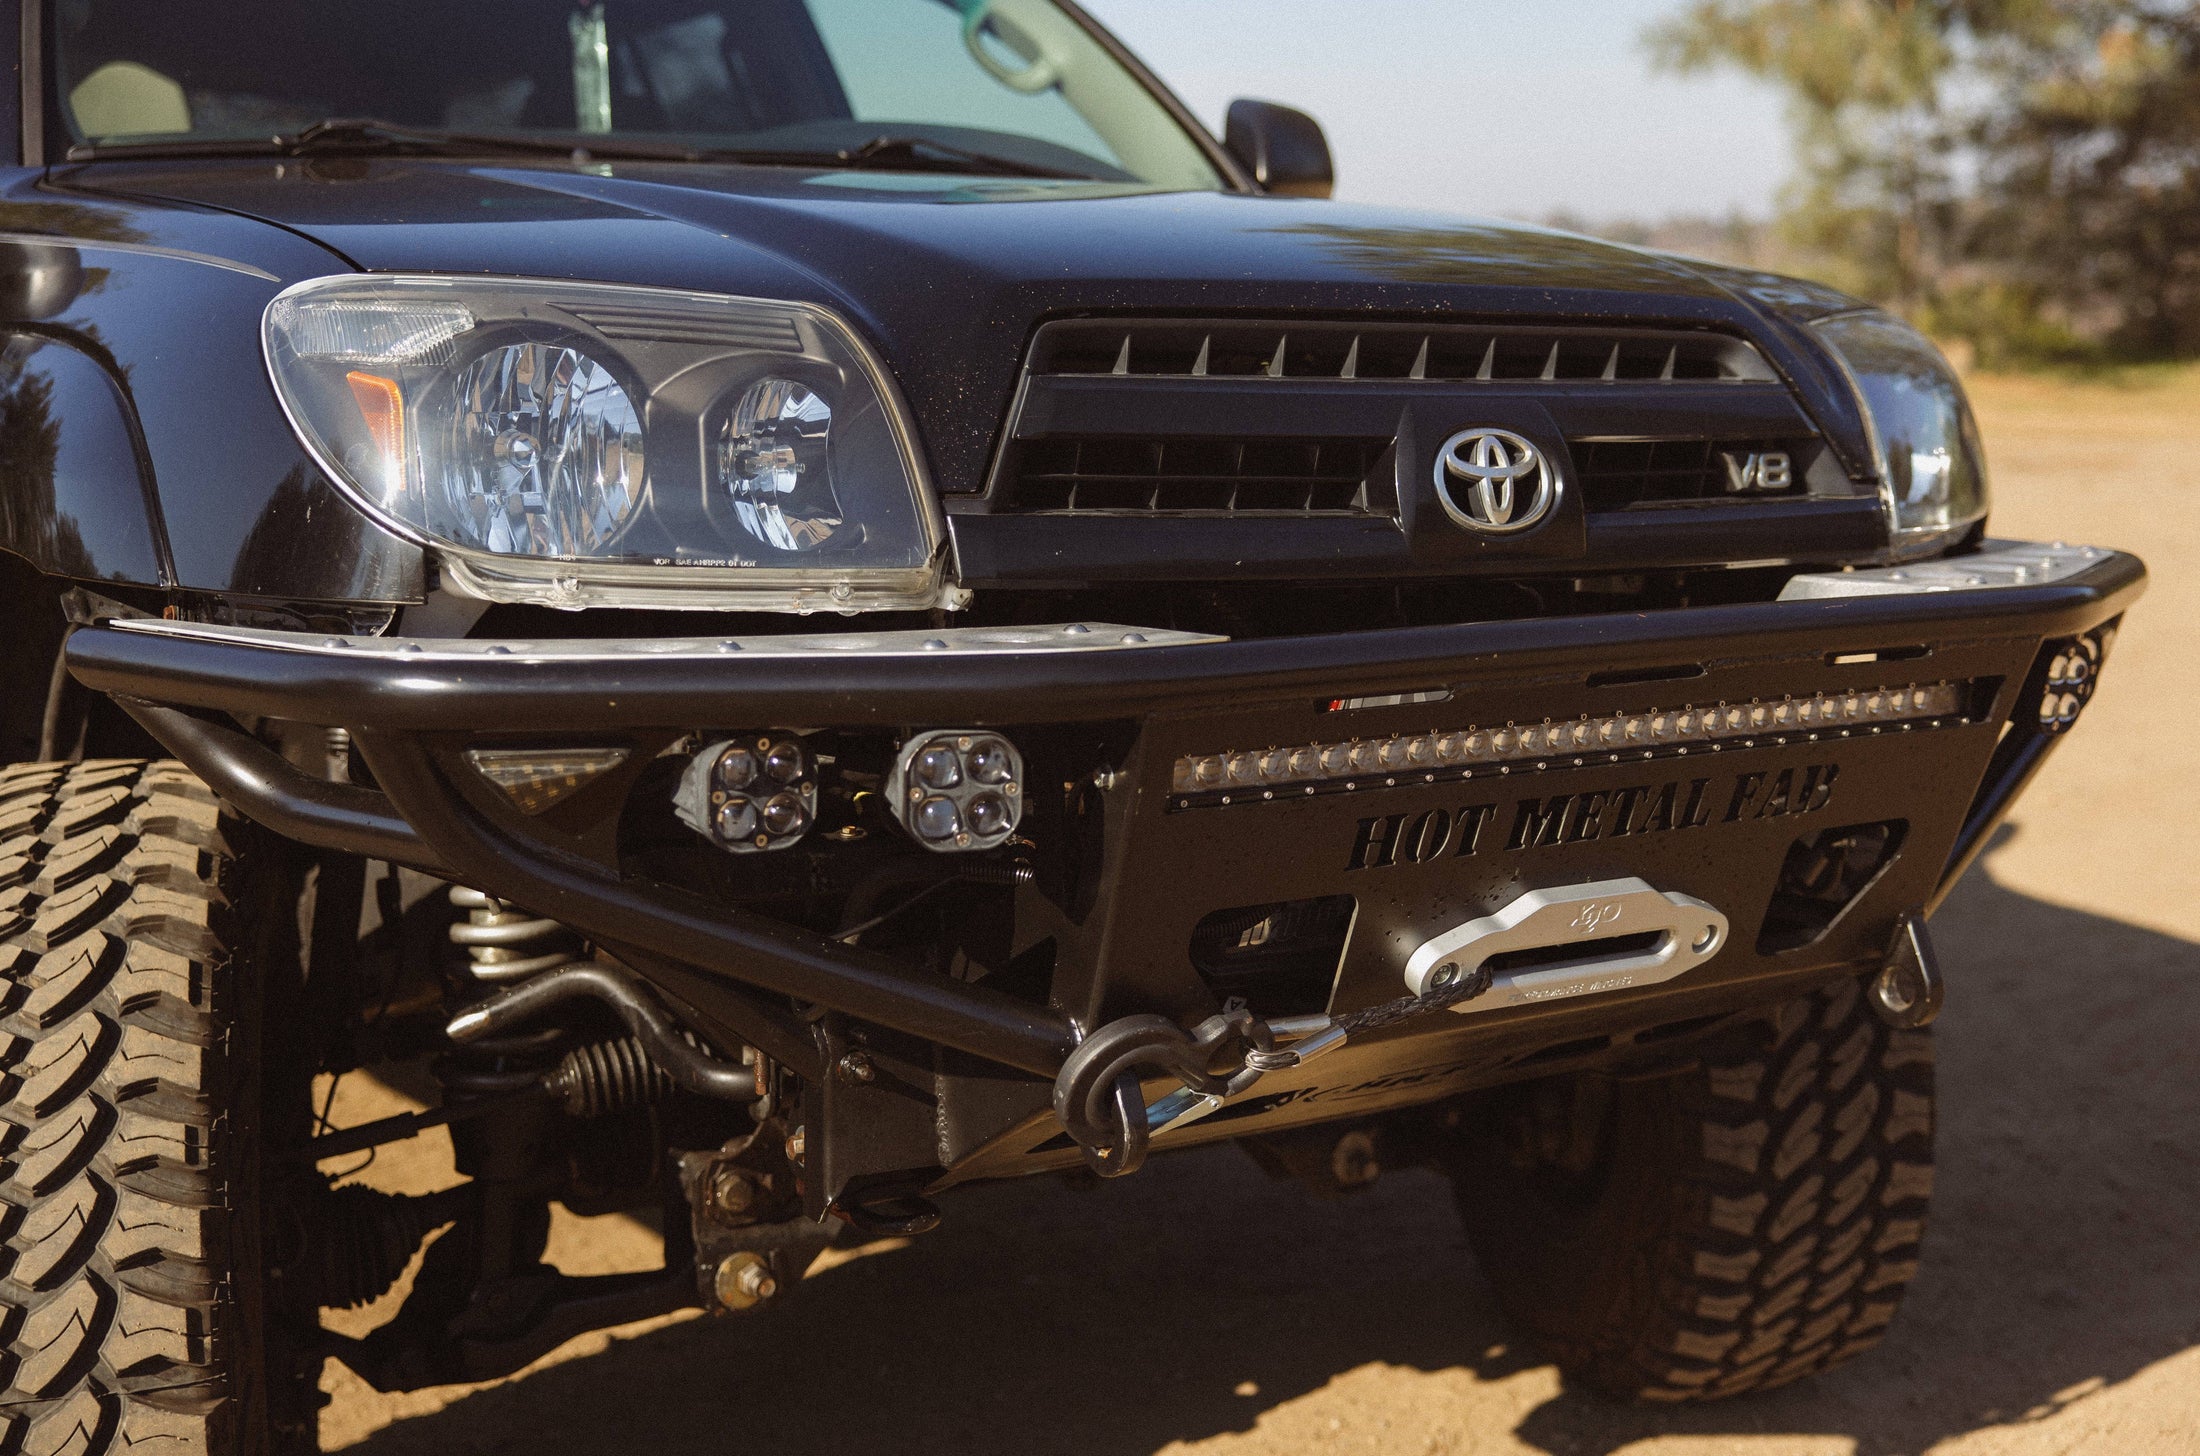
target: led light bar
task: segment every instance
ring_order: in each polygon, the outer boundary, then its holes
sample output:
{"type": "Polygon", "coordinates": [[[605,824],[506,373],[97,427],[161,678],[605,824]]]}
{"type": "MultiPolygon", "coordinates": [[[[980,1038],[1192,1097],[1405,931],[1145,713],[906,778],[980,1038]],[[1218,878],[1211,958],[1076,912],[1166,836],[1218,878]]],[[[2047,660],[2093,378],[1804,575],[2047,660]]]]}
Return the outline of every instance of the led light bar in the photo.
{"type": "Polygon", "coordinates": [[[1964,706],[1961,686],[1945,682],[1842,692],[1542,722],[1183,757],[1173,767],[1171,791],[1175,795],[1275,798],[1283,791],[1313,793],[1330,786],[1375,787],[1472,775],[1479,768],[1658,756],[1767,738],[1845,734],[1957,717],[1964,706]]]}

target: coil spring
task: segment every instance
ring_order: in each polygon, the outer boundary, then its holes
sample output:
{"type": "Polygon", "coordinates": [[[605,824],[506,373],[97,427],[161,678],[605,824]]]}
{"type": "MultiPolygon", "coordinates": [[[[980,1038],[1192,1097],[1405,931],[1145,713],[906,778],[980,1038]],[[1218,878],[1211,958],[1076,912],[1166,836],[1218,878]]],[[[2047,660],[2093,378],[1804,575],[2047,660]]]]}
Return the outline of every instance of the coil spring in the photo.
{"type": "Polygon", "coordinates": [[[576,938],[555,920],[531,917],[482,892],[462,886],[453,886],[449,892],[452,903],[468,912],[467,920],[450,925],[449,938],[467,950],[474,980],[498,984],[515,982],[574,960],[578,949],[576,938]]]}

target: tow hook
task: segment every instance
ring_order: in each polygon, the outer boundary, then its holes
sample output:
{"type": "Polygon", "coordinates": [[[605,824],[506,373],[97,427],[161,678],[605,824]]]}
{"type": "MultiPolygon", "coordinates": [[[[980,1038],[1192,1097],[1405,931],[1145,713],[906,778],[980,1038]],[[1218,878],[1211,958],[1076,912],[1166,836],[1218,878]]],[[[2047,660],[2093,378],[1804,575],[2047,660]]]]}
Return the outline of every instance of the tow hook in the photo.
{"type": "Polygon", "coordinates": [[[1872,1009],[1886,1024],[1901,1029],[1920,1028],[1933,1022],[1941,1007],[1945,988],[1922,914],[1912,911],[1899,917],[1886,961],[1868,987],[1872,1009]]]}

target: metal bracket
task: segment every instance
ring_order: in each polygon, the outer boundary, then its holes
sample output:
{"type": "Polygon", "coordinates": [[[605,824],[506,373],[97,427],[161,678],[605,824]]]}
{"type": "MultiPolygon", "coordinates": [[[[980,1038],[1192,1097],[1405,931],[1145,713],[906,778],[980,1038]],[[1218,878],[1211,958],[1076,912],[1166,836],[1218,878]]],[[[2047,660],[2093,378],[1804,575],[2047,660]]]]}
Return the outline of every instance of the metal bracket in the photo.
{"type": "Polygon", "coordinates": [[[1528,891],[1498,911],[1430,939],[1410,956],[1404,982],[1415,996],[1428,994],[1477,973],[1494,960],[1489,993],[1460,1002],[1449,1009],[1463,1014],[1661,983],[1702,965],[1718,953],[1728,937],[1728,920],[1718,909],[1684,894],[1659,891],[1638,878],[1629,877],[1581,885],[1528,891]],[[1546,953],[1508,966],[1499,958],[1526,952],[1546,953]],[[1653,936],[1645,946],[1636,938],[1653,936]]]}
{"type": "Polygon", "coordinates": [[[1869,986],[1872,1008],[1886,1024],[1903,1030],[1930,1025],[1943,1005],[1944,985],[1923,916],[1915,911],[1900,916],[1886,961],[1869,986]]]}

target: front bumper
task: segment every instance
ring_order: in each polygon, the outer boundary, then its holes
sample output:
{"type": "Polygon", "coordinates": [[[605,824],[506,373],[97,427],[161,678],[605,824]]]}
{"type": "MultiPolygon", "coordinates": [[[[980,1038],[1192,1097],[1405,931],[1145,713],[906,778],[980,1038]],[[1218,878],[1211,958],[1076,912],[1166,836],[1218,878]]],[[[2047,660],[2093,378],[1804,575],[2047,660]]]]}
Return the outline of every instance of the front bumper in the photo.
{"type": "MultiPolygon", "coordinates": [[[[1884,954],[1898,916],[1939,902],[2052,745],[2038,701],[2053,644],[2105,631],[2144,587],[2142,564],[2113,551],[1991,542],[1972,556],[1923,565],[1795,578],[1779,602],[1247,641],[1102,627],[727,640],[503,642],[335,638],[153,620],[102,621],[71,636],[68,664],[87,686],[113,695],[241,809],[296,839],[423,866],[567,923],[627,959],[694,1015],[801,1067],[818,1054],[760,990],[1045,1078],[1091,1027],[1136,1010],[1196,1021],[1219,1000],[1186,953],[1201,925],[1234,908],[1352,896],[1355,906],[1327,1008],[1342,1013],[1393,999],[1415,948],[1531,888],[1629,876],[1721,908],[1732,940],[1712,963],[1670,984],[1413,1024],[1261,1085],[1260,1107],[1187,1128],[1187,1139],[1432,1098],[1510,1068],[1539,1067],[1770,1001],[1884,954]],[[624,873],[602,828],[526,818],[464,766],[468,746],[588,742],[592,735],[794,725],[896,733],[958,724],[1045,744],[1032,768],[1039,879],[1017,892],[1016,949],[1046,948],[1052,969],[1045,999],[934,973],[624,873]],[[1592,723],[1671,710],[1787,703],[1926,686],[1948,710],[1897,721],[1775,725],[1688,741],[1581,745],[1438,772],[1360,773],[1235,793],[1186,784],[1181,765],[1236,753],[1512,725],[1592,723]],[[1767,929],[1785,865],[1811,835],[1857,824],[1891,825],[1900,847],[1828,925],[1797,945],[1767,929]],[[327,784],[293,771],[206,712],[349,728],[378,787],[327,784]]],[[[1008,1101],[936,1134],[970,1175],[1069,1160],[1044,1118],[1008,1101]]]]}

